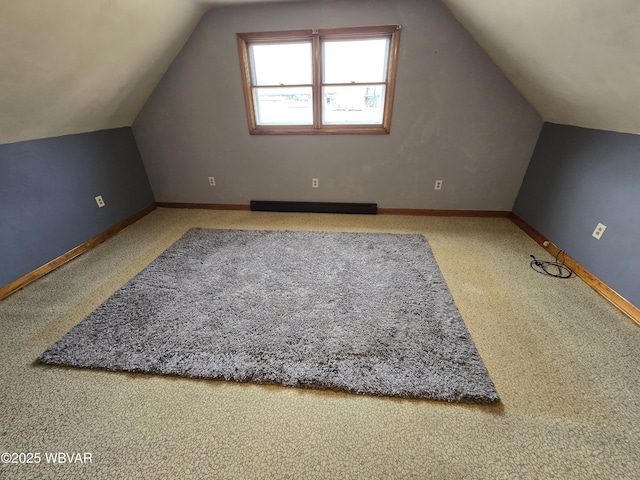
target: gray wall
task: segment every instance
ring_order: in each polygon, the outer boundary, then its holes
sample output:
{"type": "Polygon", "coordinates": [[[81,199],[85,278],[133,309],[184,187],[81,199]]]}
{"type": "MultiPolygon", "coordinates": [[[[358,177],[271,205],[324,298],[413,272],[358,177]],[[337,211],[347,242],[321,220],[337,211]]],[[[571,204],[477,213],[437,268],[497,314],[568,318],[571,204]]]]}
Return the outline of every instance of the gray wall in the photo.
{"type": "Polygon", "coordinates": [[[0,145],[0,286],[4,286],[74,248],[155,202],[131,129],[130,127],[117,129],[0,145]],[[98,209],[94,196],[101,195],[107,206],[98,209]]]}
{"type": "Polygon", "coordinates": [[[640,307],[640,136],[545,123],[514,208],[515,213],[633,304],[640,307]],[[600,241],[590,236],[599,222],[608,227],[600,241]]]}
{"type": "Polygon", "coordinates": [[[205,16],[132,125],[157,201],[247,204],[251,200],[271,200],[377,202],[380,207],[488,210],[511,210],[543,121],[439,0],[354,0],[346,2],[312,2],[213,9],[205,16]],[[249,136],[247,126],[235,33],[240,32],[388,24],[403,24],[395,101],[391,135],[376,136],[249,136]],[[444,179],[443,191],[433,191],[435,179],[444,179]],[[320,189],[311,189],[311,177],[320,178],[320,189]],[[218,187],[209,187],[207,176],[216,176],[218,187]]]}

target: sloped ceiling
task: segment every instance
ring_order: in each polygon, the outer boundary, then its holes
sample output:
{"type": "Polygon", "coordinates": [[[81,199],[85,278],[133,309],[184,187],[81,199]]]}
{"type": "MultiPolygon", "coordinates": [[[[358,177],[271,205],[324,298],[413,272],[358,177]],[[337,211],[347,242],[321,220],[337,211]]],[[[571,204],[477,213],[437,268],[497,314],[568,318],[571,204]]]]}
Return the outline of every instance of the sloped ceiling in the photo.
{"type": "Polygon", "coordinates": [[[480,0],[443,0],[457,18],[546,121],[598,129],[640,134],[640,0],[480,0]]]}
{"type": "Polygon", "coordinates": [[[190,0],[0,0],[0,143],[63,135],[131,125],[146,100],[194,28],[205,7],[190,0]]]}
{"type": "MultiPolygon", "coordinates": [[[[252,2],[252,0],[0,0],[0,143],[6,143],[131,125],[143,105],[207,8],[252,2]]],[[[609,3],[598,0],[443,0],[458,19],[537,110],[544,119],[551,122],[640,134],[640,2],[636,0],[615,0],[609,3]]]]}

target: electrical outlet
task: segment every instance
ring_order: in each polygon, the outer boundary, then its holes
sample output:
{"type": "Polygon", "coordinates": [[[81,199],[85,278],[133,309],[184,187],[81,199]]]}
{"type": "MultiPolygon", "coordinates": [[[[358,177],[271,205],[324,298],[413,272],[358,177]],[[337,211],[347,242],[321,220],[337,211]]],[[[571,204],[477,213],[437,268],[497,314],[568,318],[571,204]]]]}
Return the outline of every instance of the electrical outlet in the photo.
{"type": "Polygon", "coordinates": [[[317,178],[312,178],[312,187],[315,188],[319,188],[319,179],[317,178]]]}
{"type": "Polygon", "coordinates": [[[97,196],[96,195],[95,200],[98,206],[99,207],[101,208],[105,206],[105,203],[102,197],[103,196],[97,196]]]}
{"type": "Polygon", "coordinates": [[[434,188],[434,190],[441,190],[442,188],[442,186],[443,180],[436,180],[434,188]]]}
{"type": "Polygon", "coordinates": [[[599,222],[592,234],[593,237],[599,240],[600,240],[607,227],[604,225],[600,223],[599,222]]]}
{"type": "Polygon", "coordinates": [[[212,186],[216,186],[216,184],[215,177],[211,176],[207,178],[209,178],[209,185],[212,186]]]}

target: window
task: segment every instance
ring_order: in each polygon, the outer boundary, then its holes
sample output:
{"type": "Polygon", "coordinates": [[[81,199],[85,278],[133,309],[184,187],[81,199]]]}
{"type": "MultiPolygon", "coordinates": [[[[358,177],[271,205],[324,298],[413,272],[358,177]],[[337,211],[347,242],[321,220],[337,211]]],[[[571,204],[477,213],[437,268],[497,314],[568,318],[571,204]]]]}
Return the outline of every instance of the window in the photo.
{"type": "Polygon", "coordinates": [[[251,134],[386,134],[390,132],[400,25],[375,27],[363,27],[259,33],[241,33],[237,36],[249,130],[251,134]]]}

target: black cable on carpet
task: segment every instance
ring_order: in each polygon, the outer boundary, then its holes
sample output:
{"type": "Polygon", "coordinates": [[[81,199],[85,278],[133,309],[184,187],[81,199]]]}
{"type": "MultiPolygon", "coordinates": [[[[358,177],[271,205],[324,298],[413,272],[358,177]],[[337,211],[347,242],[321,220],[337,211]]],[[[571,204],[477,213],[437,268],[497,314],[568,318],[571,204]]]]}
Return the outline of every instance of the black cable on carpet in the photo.
{"type": "Polygon", "coordinates": [[[559,255],[564,252],[560,249],[555,257],[555,261],[544,261],[537,259],[534,255],[530,255],[533,260],[530,263],[531,268],[539,273],[558,278],[563,278],[563,279],[572,277],[573,271],[563,263],[558,260],[559,255]]]}

